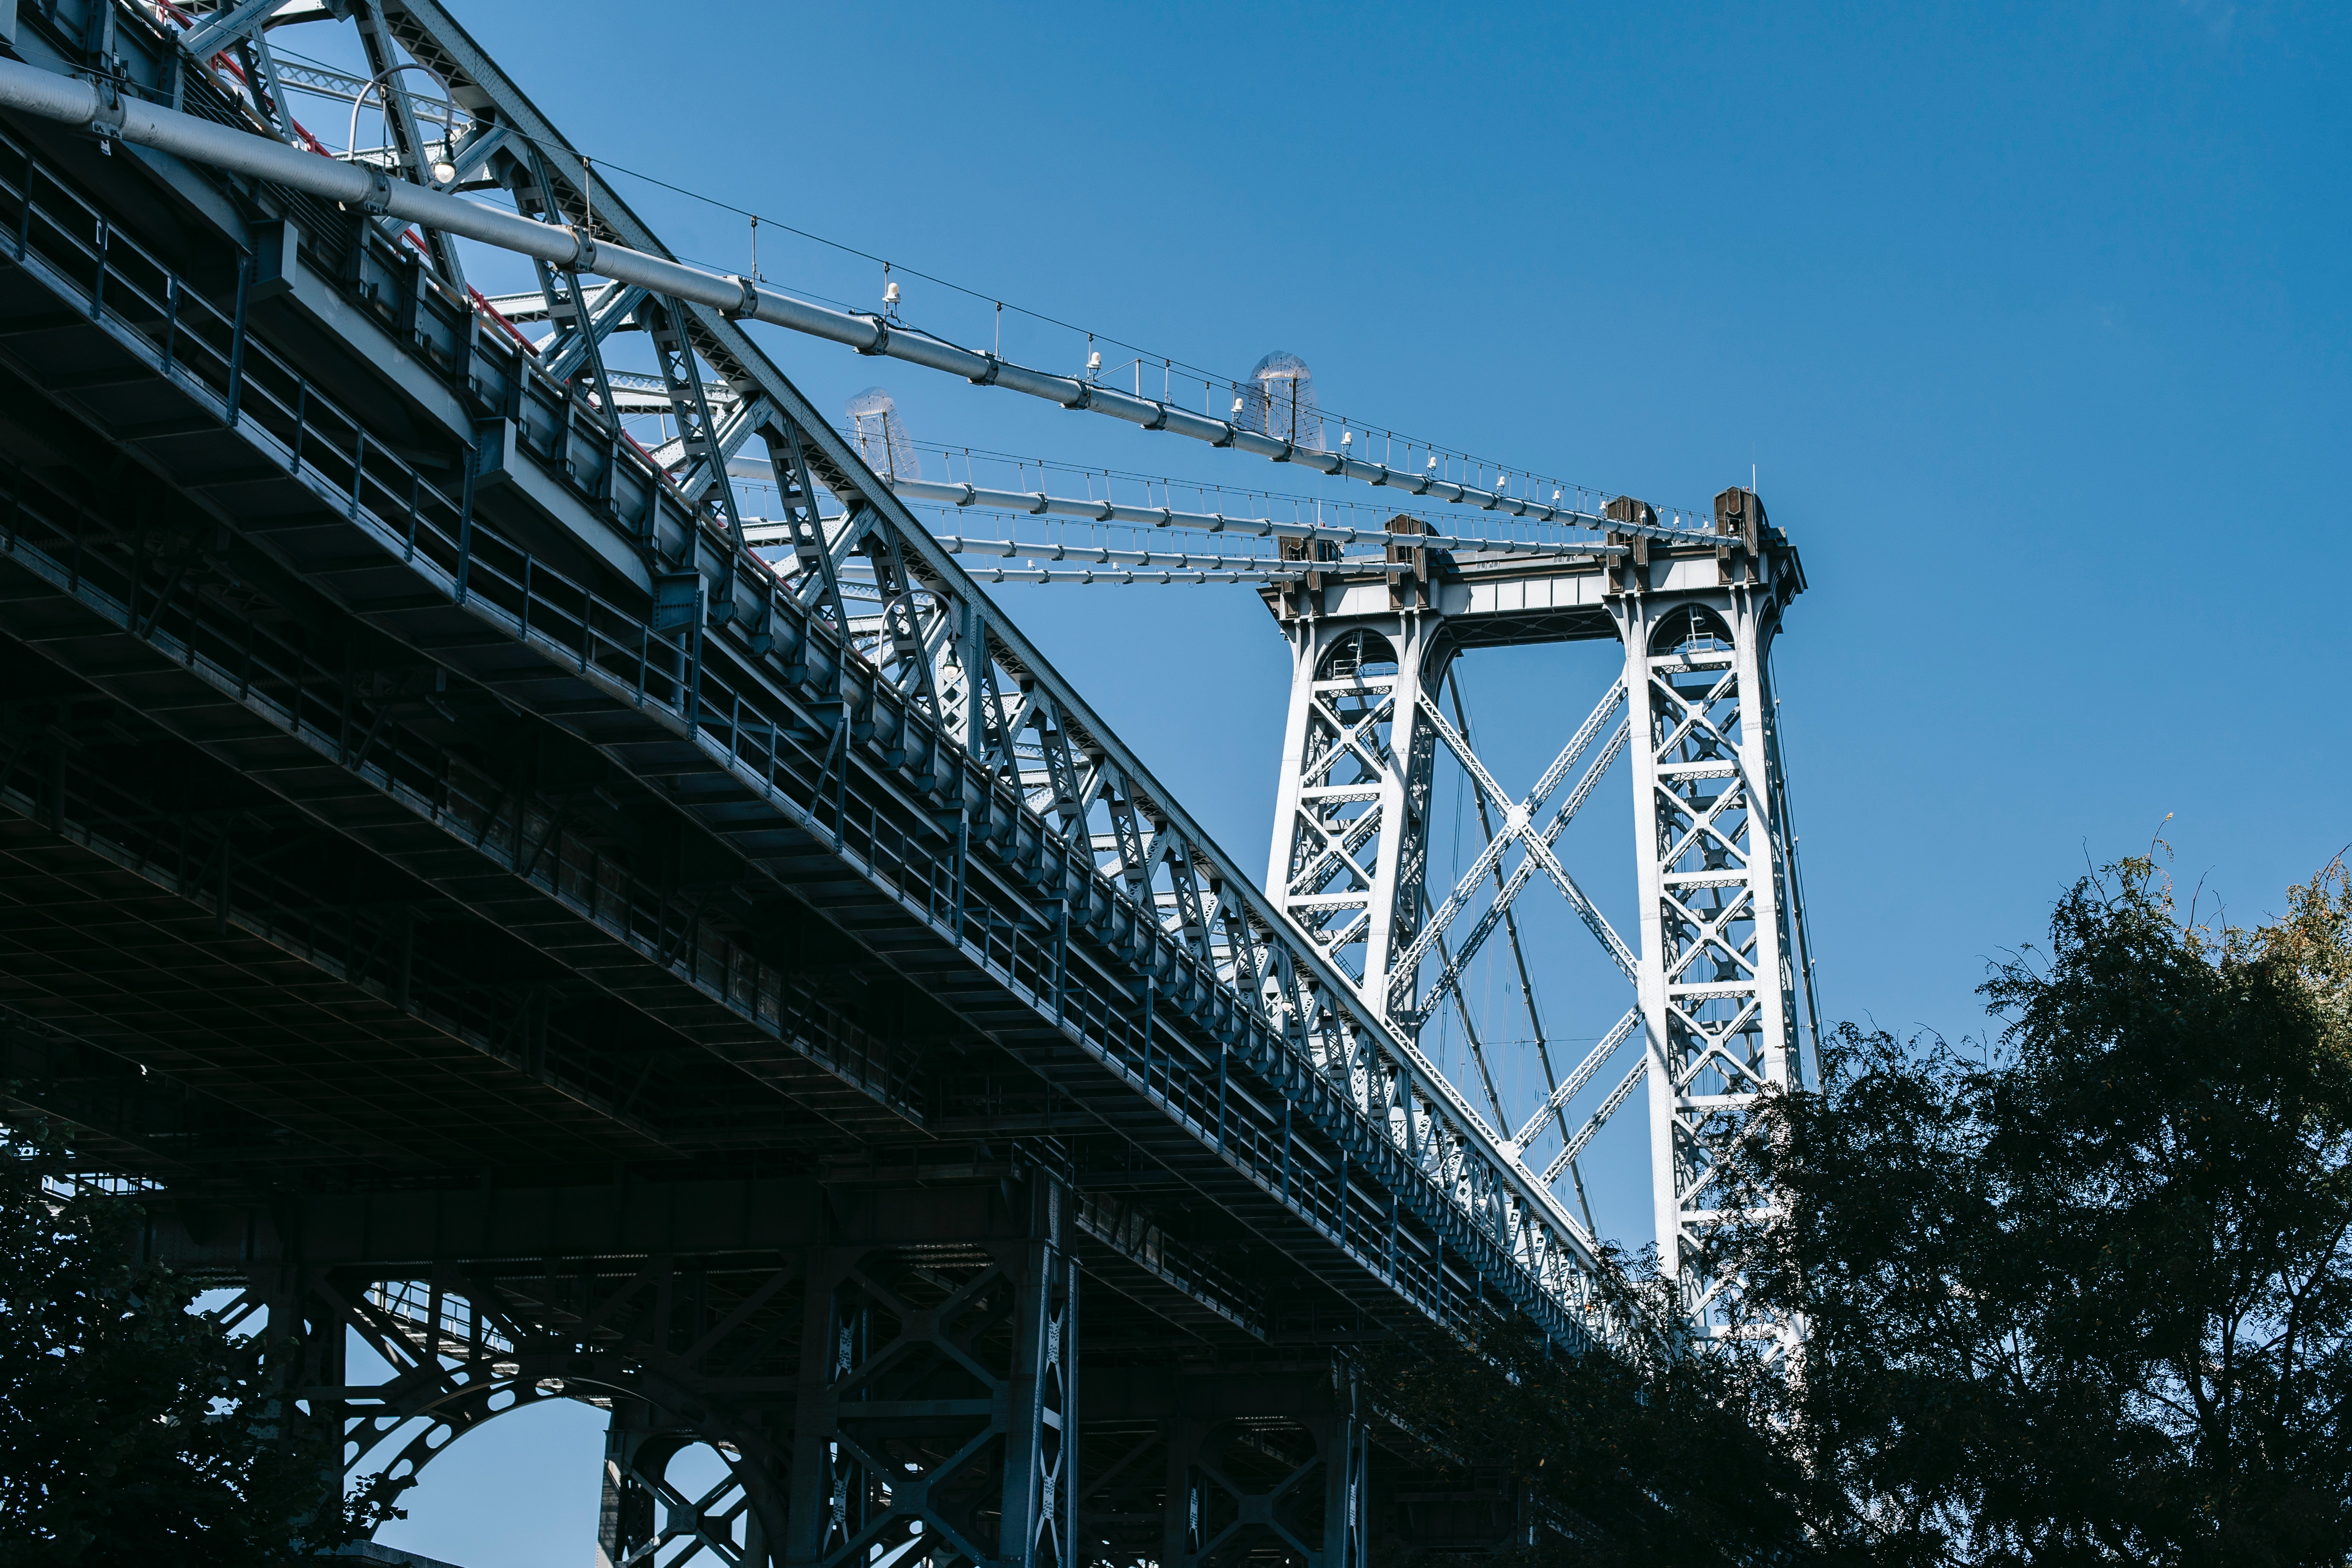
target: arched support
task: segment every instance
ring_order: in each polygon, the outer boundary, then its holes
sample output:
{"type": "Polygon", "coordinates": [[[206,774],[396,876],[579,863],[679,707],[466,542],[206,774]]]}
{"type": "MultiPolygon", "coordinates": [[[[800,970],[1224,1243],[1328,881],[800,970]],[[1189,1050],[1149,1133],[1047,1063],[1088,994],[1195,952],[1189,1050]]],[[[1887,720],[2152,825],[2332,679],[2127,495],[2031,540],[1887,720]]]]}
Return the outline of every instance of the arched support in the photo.
{"type": "Polygon", "coordinates": [[[683,1261],[659,1256],[616,1266],[586,1259],[561,1268],[445,1268],[397,1279],[363,1268],[259,1269],[232,1313],[262,1307],[265,1353],[291,1395],[293,1416],[340,1434],[342,1483],[388,1503],[418,1483],[425,1468],[473,1430],[509,1412],[563,1397],[613,1410],[596,1545],[601,1568],[673,1562],[699,1552],[719,1563],[769,1568],[783,1531],[796,1348],[787,1332],[801,1318],[802,1260],[772,1254],[683,1261]],[[719,1487],[689,1496],[668,1481],[669,1460],[694,1443],[709,1443],[729,1464],[719,1487]],[[392,1370],[375,1384],[352,1383],[347,1349],[354,1335],[392,1370]]]}

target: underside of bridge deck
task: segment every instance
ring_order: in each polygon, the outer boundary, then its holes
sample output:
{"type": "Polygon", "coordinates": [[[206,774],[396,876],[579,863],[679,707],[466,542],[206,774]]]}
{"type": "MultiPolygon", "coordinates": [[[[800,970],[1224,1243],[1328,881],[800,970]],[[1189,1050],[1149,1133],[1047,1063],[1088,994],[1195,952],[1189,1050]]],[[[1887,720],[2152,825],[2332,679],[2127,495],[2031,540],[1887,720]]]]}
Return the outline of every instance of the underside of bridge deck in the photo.
{"type": "Polygon", "coordinates": [[[455,1435],[542,1397],[589,1398],[613,1411],[602,1546],[615,1563],[700,1544],[727,1562],[959,1561],[1355,1563],[1415,1548],[1505,1546],[1534,1527],[1489,1476],[1453,1469],[1381,1421],[1346,1352],[1402,1329],[1496,1310],[1524,1268],[1213,972],[1178,956],[1160,916],[1089,891],[997,768],[878,738],[840,649],[714,609],[694,551],[620,519],[615,442],[601,478],[522,414],[523,356],[465,314],[454,351],[420,329],[416,261],[360,219],[21,126],[0,152],[11,238],[0,265],[0,1038],[9,1119],[61,1127],[87,1165],[145,1184],[152,1253],[240,1294],[352,1474],[395,1491],[455,1435]],[[709,1498],[679,1494],[665,1467],[692,1441],[720,1444],[730,1479],[709,1498]],[[394,1369],[371,1384],[346,1363],[357,1343],[394,1369]]]}

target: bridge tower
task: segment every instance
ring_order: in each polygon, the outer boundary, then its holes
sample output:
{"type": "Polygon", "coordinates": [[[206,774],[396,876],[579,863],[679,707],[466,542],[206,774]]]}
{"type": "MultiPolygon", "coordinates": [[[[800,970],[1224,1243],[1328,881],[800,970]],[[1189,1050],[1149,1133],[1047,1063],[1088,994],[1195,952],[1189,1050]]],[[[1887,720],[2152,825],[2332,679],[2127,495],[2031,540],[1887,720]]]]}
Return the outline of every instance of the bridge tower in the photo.
{"type": "MultiPolygon", "coordinates": [[[[1763,1089],[1803,1082],[1801,1027],[1811,1009],[1801,904],[1770,682],[1770,648],[1788,603],[1804,587],[1800,562],[1750,489],[1728,489],[1716,499],[1712,543],[1667,536],[1649,506],[1627,497],[1610,503],[1608,542],[1586,558],[1543,558],[1391,547],[1386,572],[1333,566],[1264,592],[1291,647],[1292,679],[1267,893],[1358,985],[1366,1004],[1412,1041],[1448,1005],[1460,1010],[1496,1130],[1546,1185],[1575,1182],[1562,1202],[1583,1207],[1576,1158],[1604,1122],[1646,1083],[1657,1254],[1679,1274],[1686,1309],[1718,1328],[1731,1305],[1706,1259],[1721,1143],[1763,1089]],[[1591,704],[1530,791],[1510,794],[1476,755],[1458,695],[1450,718],[1444,700],[1454,660],[1472,649],[1609,638],[1622,644],[1623,673],[1591,704]],[[1589,1054],[1562,1075],[1545,1038],[1533,984],[1546,966],[1522,948],[1513,902],[1538,877],[1562,895],[1629,984],[1631,1004],[1589,1054]],[[1631,781],[1638,910],[1621,935],[1553,847],[1622,752],[1631,781]],[[1467,965],[1498,931],[1512,949],[1534,1026],[1545,1091],[1508,1105],[1459,994],[1467,965]],[[1450,890],[1429,886],[1429,815],[1441,756],[1461,768],[1487,842],[1450,890]],[[1644,1048],[1579,1124],[1568,1113],[1616,1052],[1638,1034],[1644,1048]]],[[[1579,704],[1528,716],[1565,727],[1579,704]]],[[[1416,532],[1424,525],[1401,516],[1391,530],[1416,532]]]]}

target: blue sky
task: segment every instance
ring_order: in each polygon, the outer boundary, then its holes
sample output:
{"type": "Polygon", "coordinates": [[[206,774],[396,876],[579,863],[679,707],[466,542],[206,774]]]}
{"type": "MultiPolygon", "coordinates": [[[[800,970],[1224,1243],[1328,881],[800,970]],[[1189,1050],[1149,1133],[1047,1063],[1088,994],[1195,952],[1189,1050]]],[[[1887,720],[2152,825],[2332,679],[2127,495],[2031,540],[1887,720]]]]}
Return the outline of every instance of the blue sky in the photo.
{"type": "MultiPolygon", "coordinates": [[[[2040,937],[2051,901],[2084,868],[2170,840],[2180,881],[2251,923],[2352,839],[2342,474],[2347,431],[2346,12],[2336,7],[2216,4],[1455,9],[713,5],[475,4],[460,16],[584,150],[977,291],[979,302],[904,277],[909,320],[985,342],[997,298],[1234,376],[1277,346],[1310,362],[1327,408],[1610,490],[1690,505],[1754,472],[1811,578],[1776,655],[1823,996],[1830,1016],[1957,1035],[1984,1028],[1974,991],[1989,958],[2040,937]]],[[[1244,867],[1265,858],[1286,676],[1282,642],[1246,588],[1003,588],[997,596],[1244,867]]],[[[467,1441],[479,1463],[437,1465],[386,1540],[478,1568],[576,1567],[589,1556],[598,1443],[593,1411],[519,1415],[467,1441]]],[[[879,380],[921,438],[1138,471],[1312,493],[1309,477],[771,331],[774,357],[827,410],[879,380]]],[[[1605,656],[1571,648],[1465,664],[1473,710],[1507,783],[1524,786],[1607,679],[1605,656]]],[[[880,302],[880,268],[770,225],[759,243],[768,278],[866,309],[880,302]]],[[[1544,1004],[1559,1036],[1591,1038],[1621,1006],[1554,908],[1544,1004]]],[[[742,269],[751,242],[743,218],[615,176],[676,251],[742,269]]],[[[1636,1110],[1594,1152],[1603,1228],[1638,1226],[1645,1179],[1636,1110]]],[[[1601,900],[1631,912],[1622,790],[1577,846],[1601,900]]],[[[1013,315],[1007,353],[1076,370],[1085,338],[1013,315]]]]}

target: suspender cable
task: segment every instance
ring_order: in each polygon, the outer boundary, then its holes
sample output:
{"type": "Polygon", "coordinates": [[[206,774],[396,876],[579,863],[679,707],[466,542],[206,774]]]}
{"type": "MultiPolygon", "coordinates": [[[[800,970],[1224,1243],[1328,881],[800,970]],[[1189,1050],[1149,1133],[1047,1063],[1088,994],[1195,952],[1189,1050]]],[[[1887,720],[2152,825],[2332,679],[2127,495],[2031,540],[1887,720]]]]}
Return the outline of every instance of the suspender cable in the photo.
{"type": "Polygon", "coordinates": [[[876,315],[844,312],[793,298],[733,274],[719,274],[614,244],[601,243],[583,228],[546,224],[397,178],[386,171],[320,156],[262,136],[122,96],[115,86],[66,77],[22,62],[0,59],[0,107],[87,128],[95,133],[258,178],[424,226],[710,308],[734,319],[759,321],[879,355],[962,376],[976,384],[1002,386],[1054,403],[1337,476],[1538,522],[1556,522],[1680,541],[1715,538],[1711,532],[1604,517],[1299,445],[1217,418],[1075,377],[1046,373],[951,343],[876,315]]]}

